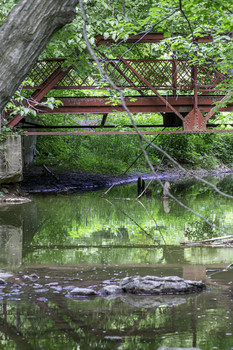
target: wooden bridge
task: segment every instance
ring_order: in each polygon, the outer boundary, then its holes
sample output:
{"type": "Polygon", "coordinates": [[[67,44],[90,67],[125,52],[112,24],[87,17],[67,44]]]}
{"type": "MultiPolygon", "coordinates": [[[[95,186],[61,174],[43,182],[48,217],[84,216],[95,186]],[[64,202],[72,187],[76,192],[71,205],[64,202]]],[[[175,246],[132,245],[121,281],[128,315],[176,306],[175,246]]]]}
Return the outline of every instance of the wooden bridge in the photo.
{"type": "MultiPolygon", "coordinates": [[[[137,126],[143,128],[143,134],[164,133],[224,132],[232,132],[232,130],[218,130],[216,125],[209,122],[210,118],[218,111],[233,111],[233,103],[229,103],[223,108],[213,109],[216,103],[227,101],[231,95],[222,95],[218,88],[219,83],[226,85],[231,77],[223,74],[214,67],[212,62],[202,65],[190,65],[188,61],[176,58],[175,53],[172,59],[126,59],[122,57],[115,59],[109,59],[103,55],[100,61],[103,68],[118,88],[125,91],[125,99],[127,106],[132,113],[163,113],[163,124],[157,125],[144,124],[137,126]]],[[[85,76],[72,67],[63,69],[65,59],[47,59],[38,61],[27,77],[32,81],[33,86],[24,86],[23,89],[28,90],[30,97],[27,101],[27,106],[36,110],[38,114],[102,114],[102,122],[98,125],[88,126],[95,131],[77,131],[77,129],[87,128],[87,126],[76,125],[71,126],[43,125],[36,123],[30,123],[26,121],[23,115],[17,115],[9,121],[9,126],[16,127],[20,124],[21,128],[28,129],[33,128],[38,131],[28,131],[24,134],[98,134],[132,134],[136,131],[114,131],[114,125],[107,125],[107,117],[109,113],[124,112],[124,109],[119,101],[113,101],[108,91],[112,89],[107,82],[103,80],[96,69],[85,76]],[[56,96],[60,90],[65,91],[67,97],[55,97],[63,102],[58,108],[52,109],[36,105],[45,100],[48,93],[51,97],[56,89],[56,96]],[[99,97],[91,95],[82,96],[78,93],[81,89],[84,95],[87,91],[104,91],[104,96],[99,97]],[[76,131],[61,132],[57,131],[46,131],[46,129],[60,129],[75,129],[76,131]]],[[[157,42],[164,38],[162,34],[148,34],[139,42],[157,42]]],[[[96,44],[111,45],[111,39],[106,40],[99,35],[96,40],[96,44]]],[[[126,42],[135,43],[139,40],[138,36],[131,36],[126,42]]],[[[196,40],[207,43],[213,39],[209,36],[196,40]]],[[[95,68],[96,63],[90,60],[95,68]]]]}

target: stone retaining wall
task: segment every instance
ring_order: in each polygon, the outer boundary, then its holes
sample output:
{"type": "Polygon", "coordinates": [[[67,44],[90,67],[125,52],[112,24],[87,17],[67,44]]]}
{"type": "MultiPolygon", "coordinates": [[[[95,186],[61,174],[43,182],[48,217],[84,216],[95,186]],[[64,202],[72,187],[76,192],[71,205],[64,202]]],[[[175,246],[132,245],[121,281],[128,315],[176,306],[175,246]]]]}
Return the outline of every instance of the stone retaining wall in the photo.
{"type": "Polygon", "coordinates": [[[16,183],[22,181],[23,173],[22,155],[21,136],[19,135],[8,136],[8,139],[0,143],[0,183],[16,183]]]}

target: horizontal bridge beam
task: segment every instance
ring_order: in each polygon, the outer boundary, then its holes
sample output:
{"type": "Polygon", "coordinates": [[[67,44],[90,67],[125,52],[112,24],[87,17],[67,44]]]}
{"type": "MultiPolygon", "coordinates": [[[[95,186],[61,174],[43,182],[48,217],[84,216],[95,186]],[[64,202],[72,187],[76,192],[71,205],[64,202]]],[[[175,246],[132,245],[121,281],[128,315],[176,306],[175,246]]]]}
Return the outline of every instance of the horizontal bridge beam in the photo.
{"type": "MultiPolygon", "coordinates": [[[[122,43],[152,43],[159,42],[167,38],[164,34],[165,33],[150,33],[146,34],[142,33],[144,34],[129,35],[129,37],[125,40],[122,39],[116,40],[110,37],[106,39],[101,35],[97,35],[95,39],[96,46],[97,45],[103,45],[110,46],[111,44],[122,43]]],[[[195,38],[195,42],[202,42],[204,43],[213,41],[213,37],[210,35],[204,35],[201,37],[197,37],[195,38]]],[[[174,33],[173,36],[180,35],[175,33],[174,33]]]]}
{"type": "MultiPolygon", "coordinates": [[[[137,135],[137,131],[103,131],[99,132],[87,131],[80,132],[76,131],[72,132],[57,132],[53,131],[47,132],[41,132],[35,131],[33,132],[25,132],[21,133],[22,137],[24,135],[28,136],[33,135],[45,135],[56,136],[77,135],[83,136],[86,135],[137,135]]],[[[208,129],[204,131],[195,131],[173,130],[165,130],[141,131],[140,133],[144,135],[161,134],[182,134],[213,133],[233,133],[233,129],[227,130],[216,130],[208,129]]]]}
{"type": "MultiPolygon", "coordinates": [[[[25,130],[30,129],[89,129],[116,129],[116,125],[103,125],[105,126],[97,125],[47,125],[33,124],[25,122],[24,123],[22,127],[21,125],[21,129],[25,130]]],[[[139,128],[174,128],[174,125],[154,124],[139,124],[141,125],[136,125],[138,129],[139,128]]],[[[211,127],[216,128],[223,125],[224,126],[229,126],[233,127],[233,124],[214,124],[208,123],[207,126],[213,128],[211,127]]],[[[131,124],[132,125],[128,124],[129,125],[122,125],[123,128],[133,128],[135,127],[131,124]]]]}
{"type": "MultiPolygon", "coordinates": [[[[120,103],[115,104],[111,102],[109,97],[55,97],[60,100],[61,100],[63,105],[52,110],[43,106],[37,107],[38,113],[45,114],[88,113],[92,113],[96,114],[101,113],[112,113],[116,111],[120,112],[124,112],[124,109],[120,103]]],[[[128,107],[132,113],[140,113],[167,112],[171,112],[170,108],[163,103],[161,101],[157,96],[134,96],[130,97],[126,97],[125,100],[128,107]]],[[[175,109],[181,113],[184,112],[189,112],[194,105],[194,96],[181,96],[177,97],[169,96],[164,96],[165,100],[172,105],[175,109]]],[[[208,112],[213,108],[215,103],[221,100],[223,96],[198,96],[198,107],[203,112],[208,112]]],[[[233,111],[233,103],[224,108],[219,111],[233,111]]]]}

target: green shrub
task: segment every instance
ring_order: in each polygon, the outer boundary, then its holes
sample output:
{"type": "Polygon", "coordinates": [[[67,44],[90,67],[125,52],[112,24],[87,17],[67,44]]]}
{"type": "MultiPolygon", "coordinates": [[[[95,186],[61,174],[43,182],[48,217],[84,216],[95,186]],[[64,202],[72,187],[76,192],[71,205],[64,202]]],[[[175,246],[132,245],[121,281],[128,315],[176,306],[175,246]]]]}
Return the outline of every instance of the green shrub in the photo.
{"type": "MultiPolygon", "coordinates": [[[[42,136],[38,137],[37,148],[37,155],[34,161],[38,164],[52,164],[66,168],[97,172],[118,174],[123,173],[138,156],[141,152],[139,140],[136,135],[92,135],[78,136],[73,135],[71,136],[42,136]]],[[[147,136],[150,141],[152,141],[165,150],[177,161],[188,168],[211,168],[215,167],[220,163],[231,165],[233,164],[233,139],[231,134],[164,134],[162,135],[151,135],[147,136]]],[[[116,120],[116,116],[110,116],[108,120],[109,124],[117,124],[117,129],[122,130],[122,126],[130,123],[128,117],[123,114],[118,114],[116,120]]],[[[140,114],[135,117],[136,124],[158,123],[158,115],[151,115],[147,116],[140,114]]],[[[147,152],[152,163],[156,167],[162,158],[162,153],[152,147],[148,147],[147,152]]],[[[150,171],[143,155],[130,170],[131,172],[140,171],[150,171]]],[[[162,167],[167,166],[172,166],[171,162],[164,158],[162,167]]],[[[75,122],[70,116],[66,121],[67,124],[75,122]]],[[[76,123],[79,117],[75,117],[76,123]]]]}

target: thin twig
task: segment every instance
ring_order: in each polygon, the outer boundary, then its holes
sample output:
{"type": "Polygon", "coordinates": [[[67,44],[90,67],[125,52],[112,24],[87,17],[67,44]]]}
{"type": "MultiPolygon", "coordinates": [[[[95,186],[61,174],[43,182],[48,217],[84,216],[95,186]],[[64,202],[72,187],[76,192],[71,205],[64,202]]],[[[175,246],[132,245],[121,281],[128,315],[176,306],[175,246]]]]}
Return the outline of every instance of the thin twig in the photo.
{"type": "Polygon", "coordinates": [[[179,9],[183,16],[186,20],[188,24],[192,35],[193,40],[194,42],[194,36],[192,27],[190,22],[184,11],[182,7],[182,0],[179,0],[179,9]]]}
{"type": "Polygon", "coordinates": [[[164,242],[164,243],[166,247],[166,242],[164,237],[156,221],[153,216],[141,201],[137,199],[137,201],[145,210],[154,222],[156,226],[156,227],[160,234],[164,242]]]}
{"type": "MultiPolygon", "coordinates": [[[[129,170],[137,161],[143,154],[143,152],[141,152],[134,160],[130,165],[121,175],[125,175],[129,170]]],[[[103,196],[105,196],[110,190],[116,186],[116,184],[112,184],[102,195],[103,196]]],[[[159,135],[158,133],[153,139],[151,142],[153,143],[157,138],[159,135]]],[[[148,144],[145,149],[146,150],[151,146],[148,144]]],[[[145,189],[142,193],[142,195],[148,186],[147,184],[147,187],[145,189]]],[[[164,129],[165,128],[161,129],[164,130],[164,129]]],[[[140,197],[141,196],[137,197],[140,198],[140,197]]]]}
{"type": "MultiPolygon", "coordinates": [[[[174,135],[173,133],[171,137],[170,137],[166,147],[165,151],[167,151],[171,142],[173,137],[174,137],[174,135]]],[[[156,173],[157,173],[165,157],[165,155],[163,155],[161,160],[156,169],[156,173]]],[[[144,190],[142,192],[137,198],[138,199],[143,195],[149,186],[152,181],[153,180],[151,180],[144,190]]],[[[145,152],[147,150],[148,146],[145,148],[145,152]]],[[[144,152],[140,153],[143,154],[143,153],[144,152]]]]}
{"type": "Polygon", "coordinates": [[[228,198],[229,198],[233,199],[233,196],[232,196],[221,191],[215,186],[217,185],[212,184],[206,180],[205,180],[200,177],[196,175],[191,173],[184,168],[172,157],[165,151],[163,150],[158,146],[153,143],[152,143],[147,139],[143,137],[143,140],[149,144],[154,148],[160,152],[164,155],[175,165],[181,170],[185,173],[192,176],[194,178],[207,185],[212,188],[218,193],[228,198]]]}
{"type": "Polygon", "coordinates": [[[149,237],[153,240],[154,243],[158,241],[156,240],[144,229],[131,217],[124,211],[109,200],[105,198],[102,198],[106,201],[113,206],[115,206],[117,209],[118,210],[122,213],[128,218],[139,228],[149,237]]]}

